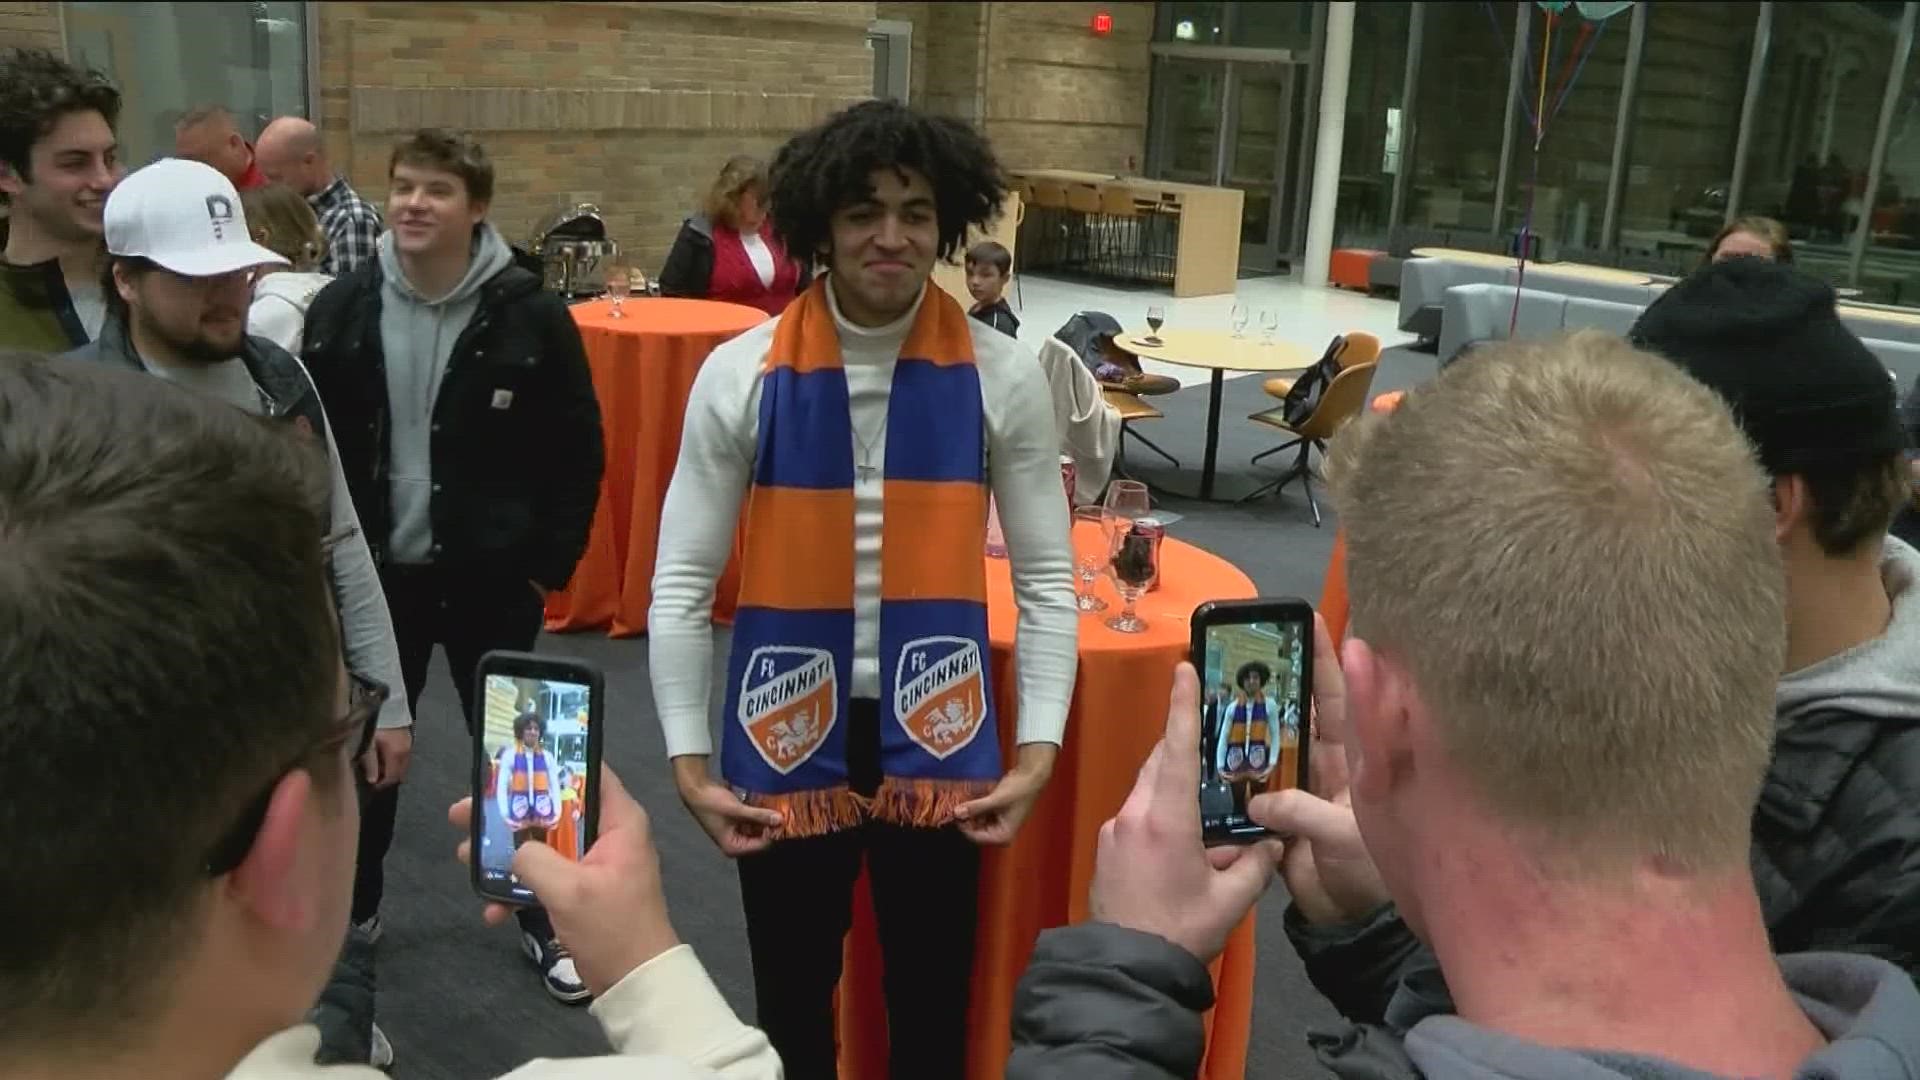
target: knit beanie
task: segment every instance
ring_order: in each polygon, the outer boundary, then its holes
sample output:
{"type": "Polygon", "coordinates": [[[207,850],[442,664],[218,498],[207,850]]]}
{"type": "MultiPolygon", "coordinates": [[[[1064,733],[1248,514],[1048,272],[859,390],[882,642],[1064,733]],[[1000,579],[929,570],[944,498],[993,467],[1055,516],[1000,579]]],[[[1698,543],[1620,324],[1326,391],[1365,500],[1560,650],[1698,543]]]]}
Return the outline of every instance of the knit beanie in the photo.
{"type": "Polygon", "coordinates": [[[1897,453],[1908,444],[1899,418],[1896,388],[1884,364],[1839,320],[1832,287],[1785,264],[1749,256],[1713,263],[1674,285],[1642,314],[1628,334],[1632,344],[1665,357],[1724,397],[1756,449],[1769,475],[1786,475],[1822,465],[1858,462],[1897,453]]]}

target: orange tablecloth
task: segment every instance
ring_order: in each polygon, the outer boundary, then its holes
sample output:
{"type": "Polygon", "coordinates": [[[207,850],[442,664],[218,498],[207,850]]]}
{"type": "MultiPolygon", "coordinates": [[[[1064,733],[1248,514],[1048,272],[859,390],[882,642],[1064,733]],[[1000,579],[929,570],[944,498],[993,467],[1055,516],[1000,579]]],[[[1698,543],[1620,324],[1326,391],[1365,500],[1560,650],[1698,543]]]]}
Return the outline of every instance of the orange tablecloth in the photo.
{"type": "MultiPolygon", "coordinates": [[[[1040,930],[1085,920],[1099,828],[1120,809],[1144,761],[1163,733],[1174,664],[1188,656],[1191,612],[1204,600],[1251,597],[1256,590],[1244,573],[1214,555],[1169,537],[1162,545],[1162,586],[1142,600],[1137,609],[1151,624],[1145,634],[1127,635],[1108,630],[1101,622],[1120,606],[1104,574],[1098,592],[1112,605],[1109,611],[1081,616],[1078,677],[1064,742],[1051,782],[1012,846],[985,852],[980,890],[968,1073],[977,1080],[1004,1076],[1014,992],[1040,930]]],[[[885,1010],[869,892],[864,884],[856,889],[855,915],[840,992],[839,1025],[842,1075],[857,1080],[880,1080],[887,1076],[885,1010]]],[[[1218,1001],[1208,1020],[1209,1044],[1201,1076],[1218,1080],[1245,1076],[1254,966],[1254,926],[1250,915],[1214,967],[1218,1001]]],[[[996,700],[1001,711],[1003,749],[1011,760],[1017,693],[1013,651],[1017,615],[1006,561],[989,560],[988,591],[996,700]]],[[[1102,543],[1096,525],[1079,524],[1075,545],[1085,551],[1102,543]]],[[[945,931],[934,919],[928,932],[945,931]]]]}
{"type": "MultiPolygon", "coordinates": [[[[666,298],[639,298],[626,301],[623,318],[612,319],[608,301],[596,301],[571,308],[583,337],[602,414],[606,449],[606,466],[599,504],[586,550],[569,587],[548,597],[545,626],[552,632],[609,627],[614,637],[644,633],[663,501],[676,463],[685,408],[695,374],[713,348],[764,321],[768,316],[753,307],[709,301],[666,298]]],[[[730,617],[737,588],[735,565],[730,564],[716,588],[715,617],[730,617]]]]}

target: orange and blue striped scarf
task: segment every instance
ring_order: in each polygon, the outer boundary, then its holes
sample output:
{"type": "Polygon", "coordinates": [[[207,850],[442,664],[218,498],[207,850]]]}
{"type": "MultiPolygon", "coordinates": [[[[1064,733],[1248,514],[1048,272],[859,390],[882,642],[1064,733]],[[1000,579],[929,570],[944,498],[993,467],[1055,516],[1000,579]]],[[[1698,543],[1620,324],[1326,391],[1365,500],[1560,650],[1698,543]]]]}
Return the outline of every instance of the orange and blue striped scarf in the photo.
{"type": "Polygon", "coordinates": [[[872,819],[931,828],[947,824],[960,803],[989,791],[1000,775],[998,727],[988,681],[989,644],[983,552],[988,499],[983,401],[966,313],[939,288],[929,287],[901,350],[891,384],[885,439],[879,649],[882,784],[870,800],[848,789],[846,724],[854,643],[854,463],[849,391],[824,277],[785,310],[774,333],[762,374],[753,482],[745,505],[746,537],[728,675],[722,746],[722,773],[747,802],[784,813],[784,836],[819,835],[872,819]]]}

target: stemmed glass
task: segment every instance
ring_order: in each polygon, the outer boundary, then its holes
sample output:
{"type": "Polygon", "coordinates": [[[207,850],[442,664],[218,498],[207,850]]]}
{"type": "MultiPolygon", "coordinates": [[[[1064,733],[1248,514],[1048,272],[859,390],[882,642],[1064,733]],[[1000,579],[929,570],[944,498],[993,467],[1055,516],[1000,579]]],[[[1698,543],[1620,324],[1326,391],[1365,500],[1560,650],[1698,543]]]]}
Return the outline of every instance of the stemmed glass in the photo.
{"type": "Polygon", "coordinates": [[[626,264],[616,261],[610,265],[606,273],[605,284],[611,304],[610,316],[614,318],[623,318],[623,303],[629,294],[632,284],[630,271],[626,264]]]}
{"type": "Polygon", "coordinates": [[[1276,312],[1267,308],[1260,313],[1260,323],[1262,330],[1262,344],[1271,344],[1278,327],[1278,317],[1276,312]]]}
{"type": "Polygon", "coordinates": [[[1165,316],[1164,308],[1158,304],[1148,307],[1147,314],[1147,320],[1151,333],[1147,341],[1152,344],[1159,344],[1158,332],[1163,324],[1165,316]]]}
{"type": "Polygon", "coordinates": [[[1237,339],[1244,337],[1245,328],[1249,320],[1249,309],[1244,303],[1236,303],[1231,307],[1230,318],[1230,325],[1233,331],[1232,336],[1237,339]]]}
{"type": "Polygon", "coordinates": [[[1108,627],[1122,633],[1143,633],[1148,624],[1134,610],[1137,600],[1151,585],[1157,573],[1158,540],[1137,532],[1136,523],[1151,514],[1150,496],[1144,482],[1122,480],[1111,483],[1102,511],[1102,523],[1107,541],[1107,569],[1125,603],[1122,613],[1105,621],[1108,627]]]}
{"type": "MultiPolygon", "coordinates": [[[[1076,543],[1077,561],[1076,608],[1083,612],[1097,612],[1107,610],[1108,604],[1094,593],[1095,582],[1108,556],[1109,546],[1104,543],[1088,545],[1076,543]]],[[[1077,508],[1074,512],[1076,527],[1081,523],[1090,523],[1104,542],[1108,535],[1104,523],[1105,513],[1103,507],[1089,507],[1077,508]]]]}

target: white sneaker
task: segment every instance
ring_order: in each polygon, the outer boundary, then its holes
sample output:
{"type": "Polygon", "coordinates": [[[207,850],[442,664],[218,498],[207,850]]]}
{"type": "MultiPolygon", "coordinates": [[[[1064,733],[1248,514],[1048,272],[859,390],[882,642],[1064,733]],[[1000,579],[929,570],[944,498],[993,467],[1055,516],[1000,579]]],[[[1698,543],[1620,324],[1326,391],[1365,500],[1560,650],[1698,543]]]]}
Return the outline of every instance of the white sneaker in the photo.
{"type": "Polygon", "coordinates": [[[592,996],[580,978],[570,953],[556,938],[543,942],[532,934],[522,932],[523,950],[537,970],[541,971],[546,991],[557,1000],[569,1004],[583,1003],[592,996]]]}
{"type": "Polygon", "coordinates": [[[396,1060],[393,1046],[378,1024],[374,1023],[371,1028],[371,1048],[368,1062],[375,1068],[383,1070],[390,1069],[396,1060]]]}
{"type": "Polygon", "coordinates": [[[369,943],[377,943],[382,935],[383,931],[383,922],[381,914],[377,913],[364,921],[352,925],[365,936],[369,943]]]}

